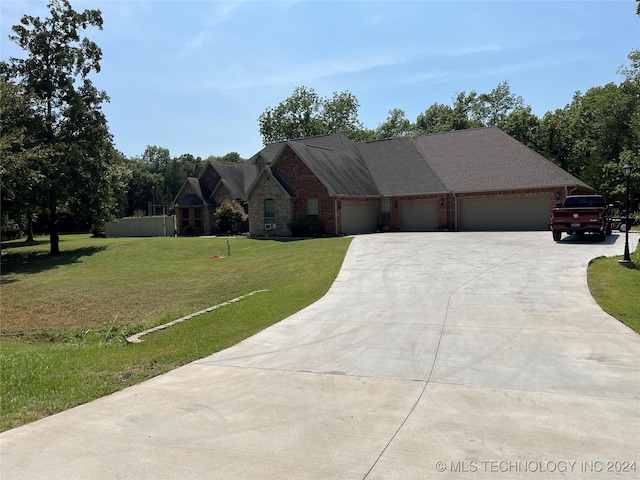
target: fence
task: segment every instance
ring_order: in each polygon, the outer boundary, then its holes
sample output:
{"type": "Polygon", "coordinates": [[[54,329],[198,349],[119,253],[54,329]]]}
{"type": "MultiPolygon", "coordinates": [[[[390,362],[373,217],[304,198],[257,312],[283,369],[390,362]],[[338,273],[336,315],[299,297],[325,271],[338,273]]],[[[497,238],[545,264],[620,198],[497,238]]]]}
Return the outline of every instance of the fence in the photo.
{"type": "Polygon", "coordinates": [[[108,237],[143,237],[166,236],[175,236],[175,216],[171,216],[135,217],[122,218],[114,222],[109,222],[105,224],[105,235],[108,237]]]}

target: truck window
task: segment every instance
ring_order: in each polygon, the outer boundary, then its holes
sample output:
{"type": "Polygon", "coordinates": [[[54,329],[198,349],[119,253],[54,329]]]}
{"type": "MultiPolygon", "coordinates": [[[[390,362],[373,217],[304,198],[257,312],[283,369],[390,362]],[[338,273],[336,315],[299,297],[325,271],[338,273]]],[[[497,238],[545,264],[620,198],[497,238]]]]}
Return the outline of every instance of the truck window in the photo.
{"type": "Polygon", "coordinates": [[[605,207],[605,200],[601,197],[573,197],[565,199],[564,207],[605,207]]]}

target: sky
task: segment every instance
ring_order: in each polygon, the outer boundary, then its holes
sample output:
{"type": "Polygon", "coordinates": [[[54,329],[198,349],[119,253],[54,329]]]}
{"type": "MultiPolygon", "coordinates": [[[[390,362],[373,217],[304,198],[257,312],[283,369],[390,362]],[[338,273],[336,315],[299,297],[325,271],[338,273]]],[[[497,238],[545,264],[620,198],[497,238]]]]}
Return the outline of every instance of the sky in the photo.
{"type": "MultiPolygon", "coordinates": [[[[386,120],[390,109],[401,108],[412,122],[434,103],[452,105],[452,98],[459,92],[488,93],[504,80],[509,83],[512,93],[521,96],[538,117],[570,103],[575,92],[622,81],[617,68],[629,64],[627,54],[640,47],[640,22],[634,0],[582,1],[578,0],[406,1],[240,0],[236,1],[144,0],[70,0],[74,10],[101,9],[104,22],[103,30],[88,29],[86,35],[102,48],[101,72],[91,77],[96,87],[107,92],[111,101],[103,106],[116,147],[128,157],[141,156],[148,145],[167,148],[174,157],[187,153],[204,158],[235,152],[248,159],[264,147],[257,120],[261,113],[287,99],[299,85],[313,89],[321,97],[332,97],[334,92],[351,92],[359,101],[358,115],[365,128],[374,129],[386,120]]],[[[24,14],[48,17],[47,1],[0,0],[0,59],[26,56],[7,36],[24,14]]]]}

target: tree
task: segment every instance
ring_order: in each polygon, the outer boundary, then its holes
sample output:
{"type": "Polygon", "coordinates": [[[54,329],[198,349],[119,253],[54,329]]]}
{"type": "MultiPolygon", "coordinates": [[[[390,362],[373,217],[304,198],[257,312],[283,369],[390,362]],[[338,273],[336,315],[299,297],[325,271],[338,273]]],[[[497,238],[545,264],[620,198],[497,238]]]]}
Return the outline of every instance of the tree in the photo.
{"type": "Polygon", "coordinates": [[[605,163],[602,168],[602,180],[601,187],[607,194],[607,198],[610,202],[616,200],[619,204],[624,205],[626,197],[626,180],[623,175],[622,168],[627,163],[632,166],[632,170],[629,184],[630,188],[629,194],[632,203],[631,208],[632,213],[636,209],[640,208],[639,202],[640,194],[640,152],[634,152],[626,150],[621,153],[620,157],[610,162],[605,163]]]}
{"type": "Polygon", "coordinates": [[[495,126],[502,127],[511,112],[524,108],[524,103],[523,98],[514,94],[510,91],[510,87],[507,81],[503,81],[488,94],[481,94],[478,98],[478,103],[475,108],[480,120],[484,126],[495,126]]]}
{"type": "Polygon", "coordinates": [[[248,217],[242,206],[235,200],[224,200],[216,209],[214,213],[215,218],[221,232],[225,232],[230,233],[236,229],[235,226],[236,222],[246,221],[248,217]]]}
{"type": "Polygon", "coordinates": [[[211,155],[205,159],[205,163],[212,161],[228,163],[237,163],[239,164],[244,163],[245,159],[241,158],[237,152],[230,152],[223,156],[217,156],[211,155]]]}
{"type": "Polygon", "coordinates": [[[454,111],[452,107],[437,102],[432,105],[424,112],[418,115],[416,122],[416,128],[421,134],[424,133],[429,134],[449,131],[454,130],[454,124],[456,123],[454,119],[454,111]]]}
{"type": "Polygon", "coordinates": [[[0,191],[2,210],[2,238],[16,238],[22,236],[26,230],[29,242],[33,240],[32,220],[34,212],[33,207],[37,202],[39,192],[38,183],[40,179],[36,172],[31,168],[32,163],[37,162],[39,152],[32,149],[33,130],[36,125],[31,114],[29,97],[20,94],[20,87],[3,76],[0,80],[0,191]]]}
{"type": "Polygon", "coordinates": [[[621,65],[618,69],[617,73],[624,76],[626,81],[639,84],[640,82],[640,49],[635,49],[628,54],[628,58],[631,63],[629,66],[621,65]]]}
{"type": "Polygon", "coordinates": [[[148,145],[145,150],[142,156],[142,161],[150,166],[152,173],[163,173],[171,160],[171,157],[169,149],[157,146],[148,145]]]}
{"type": "Polygon", "coordinates": [[[162,191],[163,178],[161,174],[152,172],[149,164],[142,161],[138,158],[127,160],[132,175],[128,185],[127,193],[128,205],[125,215],[131,216],[135,211],[148,211],[148,202],[152,200],[156,191],[162,191]]]}
{"type": "Polygon", "coordinates": [[[323,126],[324,134],[340,132],[351,138],[364,127],[358,119],[358,113],[359,103],[356,97],[348,91],[338,93],[334,92],[332,99],[323,99],[321,111],[321,122],[323,126]]]}
{"type": "Polygon", "coordinates": [[[297,139],[337,132],[341,132],[353,139],[363,130],[357,116],[359,104],[355,96],[349,92],[334,93],[333,98],[321,98],[313,89],[304,87],[296,87],[292,95],[279,104],[275,108],[269,107],[258,118],[259,130],[265,144],[292,139],[297,139]]]}
{"type": "Polygon", "coordinates": [[[378,140],[393,138],[398,138],[411,136],[415,128],[407,118],[404,110],[395,108],[389,111],[386,121],[379,125],[375,132],[375,139],[378,140]]]}
{"type": "MultiPolygon", "coordinates": [[[[111,137],[100,105],[109,99],[105,92],[96,89],[89,78],[90,73],[100,71],[101,49],[83,34],[90,27],[102,28],[102,16],[100,10],[86,10],[81,13],[75,12],[67,0],[51,0],[48,5],[51,16],[43,20],[29,15],[23,16],[19,25],[13,27],[14,34],[8,37],[28,53],[25,59],[12,58],[1,68],[10,78],[18,80],[22,96],[29,99],[30,116],[35,126],[26,147],[36,160],[29,166],[41,180],[38,185],[47,209],[51,254],[59,254],[58,214],[61,208],[75,208],[91,197],[95,201],[85,209],[99,222],[111,214],[109,202],[97,196],[110,194],[102,183],[113,179],[123,172],[112,168],[115,157],[111,137]]],[[[30,205],[40,208],[45,205],[30,205]]]]}
{"type": "Polygon", "coordinates": [[[507,133],[533,150],[538,150],[539,136],[540,120],[531,110],[531,106],[521,108],[518,108],[512,111],[505,119],[502,123],[501,128],[507,133]]]}

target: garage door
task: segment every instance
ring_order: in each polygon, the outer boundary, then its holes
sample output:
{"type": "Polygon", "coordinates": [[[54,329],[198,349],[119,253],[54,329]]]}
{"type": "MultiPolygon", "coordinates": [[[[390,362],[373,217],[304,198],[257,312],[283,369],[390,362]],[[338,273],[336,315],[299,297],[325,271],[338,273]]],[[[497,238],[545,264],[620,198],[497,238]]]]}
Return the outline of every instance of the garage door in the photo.
{"type": "Polygon", "coordinates": [[[438,225],[438,209],[436,200],[431,200],[427,201],[410,201],[402,202],[402,230],[407,231],[433,231],[437,229],[438,225]]]}
{"type": "Polygon", "coordinates": [[[376,207],[372,204],[350,204],[342,202],[341,210],[342,218],[342,233],[349,234],[368,233],[375,232],[377,228],[376,207]]]}
{"type": "Polygon", "coordinates": [[[508,231],[548,230],[551,207],[549,196],[534,196],[532,197],[473,198],[461,199],[460,206],[461,230],[508,231]]]}

